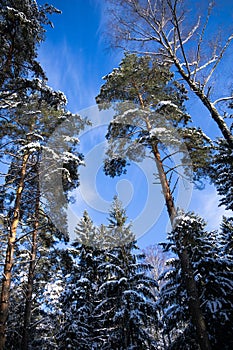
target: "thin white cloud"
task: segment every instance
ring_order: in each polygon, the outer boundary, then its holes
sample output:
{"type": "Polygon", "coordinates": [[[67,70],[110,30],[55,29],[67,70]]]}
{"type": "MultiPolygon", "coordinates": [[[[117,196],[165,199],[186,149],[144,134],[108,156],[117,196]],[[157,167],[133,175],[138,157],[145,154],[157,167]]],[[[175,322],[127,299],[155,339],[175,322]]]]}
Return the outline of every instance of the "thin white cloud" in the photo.
{"type": "Polygon", "coordinates": [[[62,90],[67,96],[70,108],[75,112],[84,107],[88,107],[94,103],[95,92],[95,88],[90,80],[87,70],[86,58],[81,49],[77,51],[68,46],[66,40],[63,40],[63,42],[56,46],[51,43],[45,43],[39,51],[39,58],[48,78],[48,84],[57,90],[62,90]]]}
{"type": "Polygon", "coordinates": [[[223,215],[228,217],[232,215],[232,211],[226,210],[224,206],[219,206],[219,202],[220,198],[218,195],[214,186],[206,185],[205,189],[201,191],[195,190],[193,193],[193,197],[192,202],[190,206],[191,210],[195,211],[197,213],[207,221],[207,229],[212,230],[218,229],[221,223],[223,215]]]}

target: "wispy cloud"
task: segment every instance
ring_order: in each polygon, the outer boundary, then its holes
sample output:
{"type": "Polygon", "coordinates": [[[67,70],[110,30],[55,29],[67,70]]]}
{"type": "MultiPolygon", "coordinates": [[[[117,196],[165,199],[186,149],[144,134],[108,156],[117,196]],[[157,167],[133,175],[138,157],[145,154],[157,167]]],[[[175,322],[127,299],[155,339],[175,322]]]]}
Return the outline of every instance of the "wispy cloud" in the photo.
{"type": "Polygon", "coordinates": [[[68,44],[66,40],[62,40],[64,41],[58,45],[54,45],[51,43],[45,43],[39,51],[39,59],[47,75],[49,85],[58,90],[62,90],[66,95],[68,99],[70,109],[74,112],[76,112],[81,109],[93,105],[96,92],[96,84],[90,79],[90,75],[87,68],[88,63],[86,58],[81,49],[77,51],[72,49],[68,44]]]}
{"type": "Polygon", "coordinates": [[[218,229],[221,222],[223,216],[232,216],[232,212],[225,210],[224,206],[219,206],[219,202],[220,198],[217,193],[215,188],[212,186],[206,185],[205,190],[200,191],[196,190],[193,192],[193,196],[192,201],[190,208],[197,213],[207,221],[207,226],[209,230],[213,230],[218,229]]]}

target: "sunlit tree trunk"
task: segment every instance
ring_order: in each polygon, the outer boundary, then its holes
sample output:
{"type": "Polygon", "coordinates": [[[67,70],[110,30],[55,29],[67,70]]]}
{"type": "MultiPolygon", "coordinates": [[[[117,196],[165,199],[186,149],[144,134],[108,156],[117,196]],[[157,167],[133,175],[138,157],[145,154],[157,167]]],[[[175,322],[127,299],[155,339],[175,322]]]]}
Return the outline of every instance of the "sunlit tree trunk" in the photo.
{"type": "MultiPolygon", "coordinates": [[[[197,340],[200,346],[201,350],[210,350],[211,348],[210,344],[206,325],[204,317],[201,309],[197,286],[194,278],[192,266],[190,262],[190,258],[186,247],[187,245],[183,238],[179,235],[178,235],[176,244],[182,247],[182,249],[178,250],[178,255],[181,263],[181,267],[185,281],[188,298],[189,311],[191,316],[192,322],[196,330],[197,340]]],[[[176,226],[175,225],[175,219],[177,214],[174,201],[171,190],[163,165],[158,147],[156,143],[152,139],[151,145],[153,154],[155,159],[159,177],[169,217],[172,227],[176,226]]],[[[149,118],[147,118],[146,123],[148,132],[150,132],[152,128],[150,124],[149,118]]],[[[138,91],[138,93],[139,100],[142,108],[144,108],[143,98],[138,91]]]]}
{"type": "Polygon", "coordinates": [[[29,158],[29,154],[25,154],[23,157],[19,183],[17,188],[14,209],[13,214],[13,218],[10,224],[7,247],[4,269],[2,285],[0,303],[0,350],[2,350],[5,348],[6,336],[7,321],[9,309],[10,291],[11,282],[12,276],[12,270],[14,262],[14,257],[15,245],[17,234],[17,230],[20,219],[20,212],[22,193],[24,188],[27,164],[29,158]]]}

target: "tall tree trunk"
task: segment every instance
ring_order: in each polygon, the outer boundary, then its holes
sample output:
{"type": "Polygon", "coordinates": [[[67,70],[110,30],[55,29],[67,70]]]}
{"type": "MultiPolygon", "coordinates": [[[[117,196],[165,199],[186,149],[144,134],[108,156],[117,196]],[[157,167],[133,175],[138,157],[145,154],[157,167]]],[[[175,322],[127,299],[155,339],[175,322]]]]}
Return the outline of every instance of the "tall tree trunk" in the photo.
{"type": "Polygon", "coordinates": [[[29,154],[25,154],[23,157],[19,183],[17,188],[14,209],[13,214],[13,218],[11,222],[10,230],[8,236],[8,241],[5,261],[1,293],[0,302],[0,350],[2,350],[5,348],[7,323],[8,314],[9,310],[10,290],[11,281],[12,277],[12,269],[14,261],[15,241],[16,243],[17,230],[20,218],[20,211],[22,194],[25,182],[26,170],[29,154]]]}
{"type": "MultiPolygon", "coordinates": [[[[189,309],[193,324],[196,329],[197,337],[201,350],[210,350],[211,348],[207,331],[205,320],[202,313],[200,303],[197,286],[194,277],[189,255],[187,250],[185,247],[186,245],[182,238],[179,234],[178,239],[177,246],[183,245],[182,249],[178,250],[178,254],[181,264],[182,271],[185,279],[185,283],[188,296],[189,300],[189,309]]],[[[174,220],[176,216],[176,211],[174,202],[170,188],[163,166],[160,155],[158,149],[155,144],[152,148],[155,157],[160,180],[170,220],[172,226],[174,226],[174,220]]]]}
{"type": "Polygon", "coordinates": [[[35,205],[34,222],[34,226],[32,236],[32,242],[29,268],[27,285],[26,296],[25,308],[24,313],[24,318],[22,338],[21,345],[21,350],[28,350],[29,336],[30,325],[31,321],[32,303],[33,288],[35,272],[36,263],[37,245],[37,241],[39,222],[39,214],[40,196],[39,183],[39,179],[37,178],[36,200],[35,205]]]}
{"type": "MultiPolygon", "coordinates": [[[[200,303],[197,286],[194,277],[189,255],[187,250],[185,247],[185,243],[179,235],[177,245],[183,245],[182,249],[178,250],[178,254],[181,264],[182,271],[185,278],[185,283],[188,296],[189,300],[189,309],[193,324],[196,329],[197,337],[201,350],[210,350],[211,348],[207,331],[205,320],[202,313],[200,303]]],[[[170,188],[163,166],[160,155],[158,149],[155,144],[152,148],[155,157],[160,180],[170,220],[172,226],[174,226],[174,220],[176,216],[176,211],[174,202],[170,188]]]]}
{"type": "MultiPolygon", "coordinates": [[[[181,267],[185,281],[186,288],[189,300],[188,301],[189,306],[189,310],[194,327],[196,328],[197,340],[200,346],[201,350],[211,350],[208,334],[204,317],[201,309],[197,286],[194,277],[189,255],[187,250],[185,247],[185,243],[182,239],[181,235],[179,235],[176,244],[178,248],[181,244],[183,246],[182,249],[178,249],[178,255],[181,263],[181,267]]],[[[157,168],[168,213],[169,217],[172,227],[174,227],[174,221],[177,213],[176,212],[175,204],[163,165],[158,147],[156,143],[152,141],[151,143],[152,149],[153,154],[155,159],[157,168]]],[[[146,121],[148,133],[152,128],[150,124],[149,117],[146,121]]],[[[142,108],[144,108],[143,104],[141,103],[142,108]]],[[[140,102],[143,99],[140,97],[140,102]]]]}

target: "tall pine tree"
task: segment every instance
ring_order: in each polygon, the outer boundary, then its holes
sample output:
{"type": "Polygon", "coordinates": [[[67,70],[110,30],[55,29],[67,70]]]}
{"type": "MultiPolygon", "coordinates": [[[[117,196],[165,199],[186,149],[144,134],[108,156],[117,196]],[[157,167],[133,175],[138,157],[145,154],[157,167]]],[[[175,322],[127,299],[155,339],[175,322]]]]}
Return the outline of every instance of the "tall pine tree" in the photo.
{"type": "MultiPolygon", "coordinates": [[[[133,54],[124,56],[119,68],[103,78],[107,81],[101,88],[100,93],[95,100],[100,104],[100,108],[108,108],[114,101],[116,113],[109,127],[107,137],[109,144],[105,166],[105,172],[111,176],[121,175],[128,161],[141,161],[145,156],[145,150],[149,150],[155,162],[171,225],[175,225],[176,210],[174,202],[173,193],[177,182],[172,182],[171,178],[176,172],[176,166],[169,163],[172,154],[180,151],[179,141],[177,146],[177,139],[182,140],[189,152],[195,174],[203,173],[209,157],[208,139],[199,128],[188,127],[189,118],[184,110],[183,102],[186,98],[186,92],[183,86],[172,80],[172,74],[168,68],[147,56],[139,57],[133,54]],[[168,150],[169,145],[172,151],[168,150]]],[[[197,286],[189,259],[189,252],[184,248],[178,252],[189,298],[189,308],[202,350],[210,349],[206,325],[200,306],[200,301],[198,297],[197,286]]],[[[182,166],[188,171],[190,166],[184,157],[182,166]]],[[[182,242],[182,236],[180,232],[181,236],[177,235],[177,247],[182,242]]]]}

